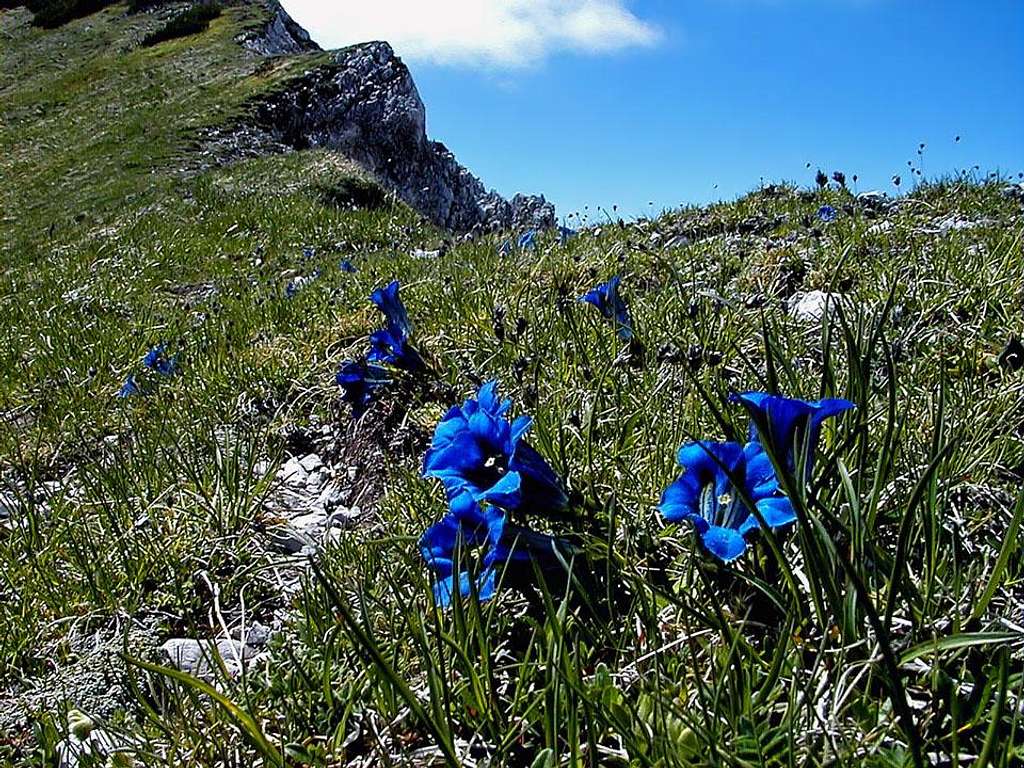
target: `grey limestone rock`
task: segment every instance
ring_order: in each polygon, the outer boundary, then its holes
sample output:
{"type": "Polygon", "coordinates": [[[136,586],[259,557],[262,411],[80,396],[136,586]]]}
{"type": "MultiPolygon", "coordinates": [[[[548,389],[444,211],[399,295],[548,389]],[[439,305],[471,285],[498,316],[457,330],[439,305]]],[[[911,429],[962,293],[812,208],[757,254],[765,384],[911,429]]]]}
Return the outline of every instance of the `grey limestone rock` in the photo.
{"type": "Polygon", "coordinates": [[[386,42],[369,42],[334,51],[331,62],[313,68],[253,104],[250,117],[229,131],[231,135],[214,137],[214,142],[231,147],[234,153],[243,157],[251,144],[257,154],[277,147],[287,149],[327,148],[339,151],[370,172],[384,185],[394,190],[401,199],[438,226],[457,232],[547,228],[555,225],[555,207],[541,196],[515,195],[510,201],[486,187],[442,144],[427,137],[425,108],[408,68],[386,42]]]}
{"type": "Polygon", "coordinates": [[[273,56],[321,50],[319,46],[311,39],[307,31],[293,20],[277,0],[268,0],[268,9],[271,15],[265,27],[260,30],[242,36],[239,42],[245,47],[260,55],[273,56]]]}
{"type": "Polygon", "coordinates": [[[818,290],[795,294],[789,299],[787,304],[789,313],[796,320],[807,323],[817,323],[821,321],[827,310],[830,314],[843,299],[841,295],[828,293],[818,290]]]}
{"type": "Polygon", "coordinates": [[[220,656],[229,675],[233,676],[241,672],[241,664],[257,655],[258,651],[249,645],[245,645],[233,640],[222,640],[218,641],[183,638],[171,638],[160,647],[170,664],[182,671],[200,678],[210,679],[216,677],[217,671],[216,655],[220,656]]]}

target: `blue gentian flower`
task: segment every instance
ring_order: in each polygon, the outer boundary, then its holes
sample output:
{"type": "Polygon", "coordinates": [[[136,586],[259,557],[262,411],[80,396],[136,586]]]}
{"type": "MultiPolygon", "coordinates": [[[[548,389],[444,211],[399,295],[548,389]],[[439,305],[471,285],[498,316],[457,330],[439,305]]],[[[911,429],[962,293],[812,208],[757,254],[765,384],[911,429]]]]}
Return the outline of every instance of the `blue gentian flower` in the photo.
{"type": "Polygon", "coordinates": [[[451,500],[449,513],[438,523],[429,528],[420,539],[420,552],[428,566],[438,577],[433,588],[435,603],[442,607],[450,606],[457,583],[460,596],[468,597],[475,587],[480,601],[487,600],[494,596],[501,570],[516,564],[529,564],[529,576],[533,576],[533,562],[545,570],[559,567],[559,560],[555,551],[567,548],[565,544],[554,537],[509,524],[503,511],[489,503],[501,502],[501,493],[484,493],[479,501],[470,492],[462,492],[451,500]],[[472,549],[482,552],[479,571],[474,580],[470,570],[472,549]]]}
{"type": "Polygon", "coordinates": [[[367,356],[368,362],[384,365],[391,365],[409,371],[415,371],[423,368],[423,362],[418,352],[408,343],[407,339],[400,337],[396,338],[389,329],[382,329],[370,334],[370,351],[367,356]]]}
{"type": "Polygon", "coordinates": [[[346,273],[353,273],[357,272],[357,268],[347,259],[341,261],[339,266],[342,271],[346,273]]]}
{"type": "MultiPolygon", "coordinates": [[[[458,518],[450,513],[438,523],[427,529],[420,541],[421,553],[428,566],[438,577],[433,589],[435,604],[446,608],[452,602],[456,579],[459,585],[459,593],[464,597],[471,593],[470,573],[460,561],[460,571],[456,573],[455,568],[458,552],[467,553],[486,545],[491,539],[490,530],[485,521],[476,523],[458,518]]],[[[484,563],[476,581],[476,589],[481,600],[487,600],[494,596],[496,585],[496,571],[489,563],[484,563]]]]}
{"type": "Polygon", "coordinates": [[[176,361],[176,357],[167,358],[165,354],[166,350],[164,343],[150,349],[142,360],[144,367],[154,371],[163,376],[170,376],[174,374],[177,366],[176,361]]]}
{"type": "Polygon", "coordinates": [[[797,459],[807,445],[806,470],[808,476],[812,467],[816,446],[823,422],[827,419],[854,408],[855,404],[845,399],[831,398],[812,401],[784,397],[761,392],[749,392],[731,395],[731,400],[744,406],[751,417],[750,439],[762,445],[767,438],[780,462],[784,461],[786,470],[793,472],[797,469],[797,459]]]}
{"type": "Polygon", "coordinates": [[[382,311],[386,318],[388,330],[394,338],[405,340],[411,335],[411,327],[406,310],[399,296],[399,282],[396,280],[391,282],[388,286],[374,290],[370,297],[372,302],[382,311]]]}
{"type": "Polygon", "coordinates": [[[533,250],[536,246],[536,240],[537,234],[536,230],[531,229],[523,233],[518,239],[517,245],[520,250],[526,249],[533,250]]]}
{"type": "Polygon", "coordinates": [[[302,250],[303,255],[304,259],[308,260],[314,257],[316,252],[314,247],[310,246],[305,246],[302,250]]]}
{"type": "Polygon", "coordinates": [[[384,288],[375,290],[371,296],[371,300],[385,315],[387,322],[387,328],[371,333],[368,360],[373,363],[391,365],[411,371],[420,370],[424,365],[419,353],[407,342],[412,331],[406,310],[399,295],[399,283],[394,281],[384,288]]]}
{"type": "Polygon", "coordinates": [[[151,348],[143,359],[143,365],[148,368],[152,369],[156,368],[158,362],[163,356],[165,349],[164,344],[159,345],[151,348]]]}
{"type": "Polygon", "coordinates": [[[376,389],[389,383],[386,370],[376,365],[369,364],[364,361],[350,361],[343,364],[336,375],[336,383],[343,388],[343,400],[351,405],[354,419],[360,417],[372,401],[376,389]]]}
{"type": "Polygon", "coordinates": [[[507,509],[521,509],[525,512],[539,514],[559,512],[568,506],[568,497],[560,480],[544,459],[523,439],[532,422],[528,416],[521,416],[511,423],[505,416],[511,406],[511,400],[500,401],[497,395],[497,382],[491,381],[481,387],[475,399],[469,399],[461,406],[452,407],[436,428],[431,445],[424,459],[424,476],[437,478],[442,481],[450,499],[468,491],[476,499],[499,492],[507,494],[500,504],[507,509]]]}
{"type": "Polygon", "coordinates": [[[745,552],[747,547],[745,535],[761,525],[745,502],[753,503],[770,528],[776,528],[794,522],[796,515],[788,498],[778,495],[778,485],[770,461],[765,461],[764,452],[760,445],[752,442],[743,447],[740,443],[703,441],[684,444],[678,452],[678,462],[685,472],[664,491],[659,508],[666,520],[673,522],[686,521],[692,523],[707,551],[724,562],[733,561],[745,552]],[[741,482],[741,493],[734,485],[741,482]]]}
{"type": "Polygon", "coordinates": [[[122,399],[141,394],[141,390],[137,384],[134,375],[129,375],[117,392],[117,397],[122,399]]]}
{"type": "Polygon", "coordinates": [[[836,209],[832,206],[827,204],[820,207],[817,213],[818,218],[822,221],[828,223],[832,222],[836,219],[838,214],[836,209]]]}
{"type": "Polygon", "coordinates": [[[579,300],[594,305],[604,317],[615,320],[619,337],[627,341],[631,339],[633,334],[632,323],[628,308],[619,293],[620,277],[614,276],[608,281],[596,287],[583,296],[579,300]]]}

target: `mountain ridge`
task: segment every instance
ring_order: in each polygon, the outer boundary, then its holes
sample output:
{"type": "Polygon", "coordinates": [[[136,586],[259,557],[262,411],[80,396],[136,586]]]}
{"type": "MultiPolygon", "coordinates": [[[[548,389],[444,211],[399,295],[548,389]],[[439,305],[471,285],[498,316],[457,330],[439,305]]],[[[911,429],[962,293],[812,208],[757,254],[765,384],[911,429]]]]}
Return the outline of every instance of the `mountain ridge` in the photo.
{"type": "MultiPolygon", "coordinates": [[[[107,5],[78,18],[71,9],[65,22],[53,29],[33,28],[23,9],[4,10],[0,31],[11,41],[0,62],[21,70],[30,62],[49,58],[48,77],[33,91],[14,81],[0,89],[11,97],[0,112],[12,128],[21,123],[25,137],[42,128],[38,116],[84,124],[93,109],[103,130],[80,136],[81,144],[62,147],[44,157],[36,153],[40,145],[21,141],[22,135],[12,130],[11,139],[17,145],[4,162],[45,167],[59,163],[65,171],[50,182],[54,187],[86,165],[86,147],[105,139],[101,150],[106,166],[132,162],[140,192],[162,176],[170,159],[185,171],[248,157],[320,147],[349,155],[381,184],[437,226],[459,234],[511,228],[545,228],[555,225],[555,208],[541,196],[516,195],[510,201],[484,186],[443,144],[426,135],[426,109],[408,69],[387,43],[373,42],[324,52],[276,0],[229,0],[208,31],[185,36],[145,49],[144,39],[190,6],[182,3],[156,3],[136,6],[107,5]]],[[[53,194],[29,200],[32,205],[61,207],[75,191],[60,188],[53,194]]],[[[32,199],[32,190],[17,190],[32,199]]]]}
{"type": "MultiPolygon", "coordinates": [[[[510,201],[488,188],[441,142],[429,139],[426,129],[426,108],[408,68],[387,41],[376,40],[324,52],[332,59],[283,84],[278,90],[256,99],[250,120],[242,120],[226,131],[214,131],[215,146],[233,148],[225,157],[321,147],[341,151],[377,177],[409,205],[442,228],[461,233],[501,229],[545,229],[555,225],[555,208],[541,195],[516,194],[510,201]]],[[[305,29],[294,20],[277,0],[267,0],[266,7],[271,16],[261,33],[245,35],[242,45],[262,55],[299,54],[322,50],[305,29]]]]}
{"type": "Polygon", "coordinates": [[[210,136],[225,158],[268,152],[325,148],[339,151],[379,178],[403,200],[439,227],[461,233],[514,228],[541,229],[555,226],[555,208],[541,196],[516,194],[510,201],[484,186],[480,180],[459,162],[443,143],[429,139],[426,130],[426,109],[409,70],[386,41],[374,41],[327,52],[331,61],[309,70],[254,101],[247,115],[226,131],[213,131],[210,136]]]}

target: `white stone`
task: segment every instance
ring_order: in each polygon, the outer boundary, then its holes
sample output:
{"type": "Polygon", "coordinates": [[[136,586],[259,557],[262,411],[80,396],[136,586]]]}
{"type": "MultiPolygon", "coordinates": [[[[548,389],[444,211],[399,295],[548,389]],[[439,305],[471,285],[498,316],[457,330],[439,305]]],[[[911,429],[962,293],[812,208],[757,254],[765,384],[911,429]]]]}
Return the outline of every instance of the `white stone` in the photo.
{"type": "Polygon", "coordinates": [[[218,670],[214,653],[219,654],[229,675],[237,675],[241,670],[240,662],[251,658],[255,653],[254,649],[232,640],[199,640],[187,638],[171,638],[160,647],[171,664],[178,669],[194,676],[209,679],[217,676],[218,670]]]}
{"type": "Polygon", "coordinates": [[[316,471],[325,465],[318,454],[309,454],[298,461],[306,472],[311,473],[316,471]]]}
{"type": "Polygon", "coordinates": [[[331,513],[327,519],[327,524],[329,528],[339,527],[344,528],[350,527],[361,515],[361,511],[359,507],[348,508],[342,507],[331,513]]]}
{"type": "Polygon", "coordinates": [[[885,193],[877,190],[873,190],[863,192],[857,195],[857,201],[862,204],[872,207],[883,207],[889,204],[889,198],[885,193]]]}
{"type": "Polygon", "coordinates": [[[125,765],[131,765],[130,755],[131,751],[128,744],[120,744],[107,732],[98,728],[93,728],[81,736],[72,733],[57,746],[58,765],[62,768],[80,768],[80,766],[107,765],[119,765],[114,756],[120,755],[125,765]]]}
{"type": "Polygon", "coordinates": [[[244,642],[246,646],[257,647],[261,647],[266,645],[274,635],[274,631],[260,622],[256,621],[245,628],[244,642]]]}
{"type": "Polygon", "coordinates": [[[278,478],[283,482],[295,485],[303,485],[306,483],[308,472],[299,459],[293,457],[286,462],[278,472],[278,478]]]}
{"type": "Polygon", "coordinates": [[[309,534],[315,532],[327,526],[327,515],[322,511],[318,510],[306,514],[300,515],[291,519],[290,525],[297,530],[309,534]]]}
{"type": "Polygon", "coordinates": [[[793,318],[801,322],[816,323],[821,321],[825,313],[827,306],[830,313],[834,310],[843,297],[839,294],[831,294],[818,290],[795,294],[788,300],[788,311],[793,318]]]}

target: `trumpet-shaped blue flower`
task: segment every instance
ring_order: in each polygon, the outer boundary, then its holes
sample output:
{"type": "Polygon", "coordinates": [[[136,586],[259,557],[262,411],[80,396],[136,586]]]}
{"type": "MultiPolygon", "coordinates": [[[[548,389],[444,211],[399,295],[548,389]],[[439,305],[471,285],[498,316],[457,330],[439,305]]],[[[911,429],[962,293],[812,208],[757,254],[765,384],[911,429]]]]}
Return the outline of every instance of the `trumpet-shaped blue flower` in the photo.
{"type": "Polygon", "coordinates": [[[778,495],[778,483],[771,465],[760,445],[750,442],[745,447],[738,443],[705,441],[684,444],[676,457],[685,472],[664,491],[659,508],[668,522],[691,522],[707,550],[723,562],[730,562],[744,553],[747,546],[745,534],[761,526],[747,503],[754,504],[769,527],[776,528],[792,523],[796,518],[790,499],[778,495]]]}
{"type": "Polygon", "coordinates": [[[142,393],[140,388],[137,384],[134,375],[129,375],[117,392],[117,397],[122,399],[141,394],[142,393]]]}
{"type": "Polygon", "coordinates": [[[176,361],[176,357],[167,358],[165,344],[160,344],[150,349],[143,359],[143,366],[152,370],[163,376],[170,376],[174,374],[177,366],[176,361]]]}
{"type": "Polygon", "coordinates": [[[374,290],[370,297],[372,302],[380,309],[387,319],[387,329],[394,338],[404,340],[411,336],[411,327],[406,310],[399,295],[399,282],[395,280],[385,287],[374,290]]]}
{"type": "MultiPolygon", "coordinates": [[[[498,519],[505,515],[500,509],[480,506],[469,493],[462,493],[452,500],[449,513],[439,522],[427,529],[419,541],[421,555],[430,569],[434,571],[438,578],[434,587],[435,603],[444,606],[450,605],[457,579],[460,593],[463,597],[470,593],[469,553],[489,544],[493,538],[492,530],[498,525],[498,519]]],[[[477,591],[482,601],[492,597],[495,589],[495,573],[489,563],[484,562],[476,582],[477,591]]],[[[490,553],[486,552],[485,561],[490,553]]]]}
{"type": "Polygon", "coordinates": [[[838,215],[837,211],[832,205],[824,205],[819,208],[817,215],[822,222],[829,223],[835,221],[838,215]]]}
{"type": "Polygon", "coordinates": [[[336,383],[343,388],[343,400],[351,405],[354,419],[360,417],[372,401],[376,389],[389,383],[386,370],[378,366],[361,361],[350,361],[343,364],[336,375],[336,383]]]}
{"type": "Polygon", "coordinates": [[[468,491],[476,500],[499,491],[507,495],[499,503],[507,509],[518,509],[537,514],[557,512],[566,509],[568,497],[558,477],[543,458],[523,439],[532,422],[528,416],[521,416],[511,423],[506,417],[512,401],[498,399],[497,382],[491,381],[481,387],[476,398],[467,399],[462,406],[453,407],[436,427],[431,446],[424,459],[424,475],[442,480],[450,499],[468,491]]]}
{"type": "Polygon", "coordinates": [[[370,350],[367,356],[368,362],[384,365],[390,365],[410,371],[415,371],[423,368],[423,362],[418,352],[408,343],[407,339],[393,336],[391,331],[387,329],[382,329],[370,334],[370,350]]]}
{"type": "Polygon", "coordinates": [[[523,233],[518,239],[517,245],[519,249],[526,250],[533,250],[536,246],[536,240],[537,234],[536,230],[531,229],[523,233]]]}
{"type": "Polygon", "coordinates": [[[475,588],[480,600],[487,600],[494,596],[501,571],[513,566],[529,564],[529,576],[533,575],[533,562],[546,571],[559,566],[556,551],[566,548],[564,543],[550,536],[509,524],[503,511],[488,504],[502,501],[502,492],[484,494],[477,500],[470,492],[462,492],[451,500],[449,513],[438,523],[430,527],[421,537],[420,550],[424,560],[437,577],[433,590],[436,604],[445,608],[452,602],[456,588],[462,597],[468,597],[475,588]],[[478,572],[473,579],[471,553],[475,550],[481,554],[478,572]]]}
{"type": "Polygon", "coordinates": [[[614,320],[617,327],[617,332],[621,339],[627,341],[631,339],[633,334],[632,323],[628,308],[625,302],[621,297],[619,291],[620,277],[614,276],[608,281],[594,288],[578,300],[594,305],[605,318],[614,320]]]}
{"type": "Polygon", "coordinates": [[[812,468],[815,451],[823,422],[827,419],[854,408],[856,404],[844,399],[832,398],[812,401],[784,397],[761,392],[748,392],[731,396],[731,401],[744,405],[751,418],[751,440],[763,445],[766,439],[777,453],[776,458],[791,472],[796,470],[798,458],[806,448],[807,452],[805,468],[808,474],[812,468]]]}
{"type": "Polygon", "coordinates": [[[339,266],[342,271],[346,273],[353,273],[357,272],[357,268],[353,265],[351,261],[345,259],[340,262],[339,266]]]}

